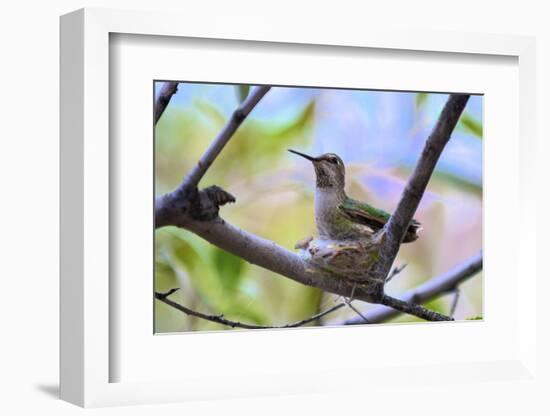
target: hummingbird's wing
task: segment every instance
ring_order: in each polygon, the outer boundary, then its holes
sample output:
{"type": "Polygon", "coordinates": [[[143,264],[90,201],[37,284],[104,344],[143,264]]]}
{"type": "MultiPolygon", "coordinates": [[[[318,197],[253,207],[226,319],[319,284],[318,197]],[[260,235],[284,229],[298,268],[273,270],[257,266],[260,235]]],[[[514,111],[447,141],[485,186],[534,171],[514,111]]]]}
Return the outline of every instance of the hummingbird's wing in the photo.
{"type": "Polygon", "coordinates": [[[391,215],[382,210],[374,208],[370,205],[353,199],[348,197],[344,201],[338,208],[352,221],[369,226],[375,232],[382,228],[389,219],[391,215]]]}
{"type": "MultiPolygon", "coordinates": [[[[378,209],[366,203],[361,202],[348,197],[344,201],[339,207],[340,211],[346,215],[351,220],[358,223],[366,225],[372,229],[375,232],[381,229],[386,224],[390,217],[390,214],[380,209],[378,209]]],[[[404,243],[414,241],[418,238],[417,231],[421,229],[419,222],[413,219],[411,222],[403,241],[404,243]]]]}

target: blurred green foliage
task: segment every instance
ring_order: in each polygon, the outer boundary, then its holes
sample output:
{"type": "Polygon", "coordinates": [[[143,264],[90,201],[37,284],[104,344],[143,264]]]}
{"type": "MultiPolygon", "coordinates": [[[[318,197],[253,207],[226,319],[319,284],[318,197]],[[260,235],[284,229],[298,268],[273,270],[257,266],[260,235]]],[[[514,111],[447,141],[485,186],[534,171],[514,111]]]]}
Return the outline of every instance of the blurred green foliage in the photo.
{"type": "MultiPolygon", "coordinates": [[[[223,207],[221,215],[233,224],[291,249],[297,241],[315,233],[313,210],[313,171],[309,165],[293,158],[285,151],[289,148],[307,149],[315,146],[318,123],[325,114],[314,96],[285,120],[247,118],[201,181],[201,188],[215,183],[235,195],[238,202],[223,207]]],[[[265,325],[282,325],[303,319],[334,305],[335,297],[250,264],[216,247],[187,231],[173,227],[165,227],[155,232],[155,290],[163,292],[175,287],[182,288],[170,298],[194,310],[237,321],[265,325]]],[[[417,214],[426,229],[418,241],[402,247],[397,263],[406,263],[410,266],[388,285],[388,291],[396,295],[449,268],[481,248],[481,188],[455,174],[436,172],[417,214]]],[[[225,124],[228,117],[216,101],[198,95],[184,105],[170,104],[157,125],[155,133],[155,193],[160,195],[175,188],[225,124]]],[[[393,209],[411,168],[399,163],[382,169],[366,162],[349,164],[347,171],[347,188],[351,196],[365,200],[389,211],[393,209]],[[386,183],[381,189],[369,184],[373,181],[386,183]]],[[[160,302],[155,302],[155,332],[170,332],[196,330],[228,330],[224,326],[186,315],[160,302]]],[[[481,316],[481,278],[475,278],[465,285],[456,317],[481,316]]],[[[461,121],[461,127],[477,137],[482,137],[481,122],[465,114],[461,121]]],[[[354,312],[344,307],[336,313],[309,325],[332,324],[352,316],[354,312]]],[[[429,303],[428,307],[443,313],[449,313],[450,301],[446,296],[429,303]]],[[[234,86],[235,106],[248,96],[250,86],[234,86]]],[[[420,93],[413,97],[417,111],[421,111],[431,94],[420,93]]],[[[416,318],[402,315],[394,321],[415,322],[416,318]]],[[[361,310],[367,310],[371,305],[360,304],[361,310]]],[[[185,90],[186,86],[181,84],[178,93],[185,90]]]]}
{"type": "Polygon", "coordinates": [[[244,101],[248,95],[251,86],[242,84],[243,85],[238,85],[236,88],[239,101],[240,102],[244,101]]]}
{"type": "Polygon", "coordinates": [[[417,108],[419,108],[423,106],[426,102],[429,97],[429,94],[427,93],[417,93],[416,96],[415,103],[417,108]]]}
{"type": "Polygon", "coordinates": [[[483,130],[481,121],[477,120],[469,113],[465,112],[460,119],[459,127],[472,134],[477,138],[482,139],[483,135],[483,130]]]}

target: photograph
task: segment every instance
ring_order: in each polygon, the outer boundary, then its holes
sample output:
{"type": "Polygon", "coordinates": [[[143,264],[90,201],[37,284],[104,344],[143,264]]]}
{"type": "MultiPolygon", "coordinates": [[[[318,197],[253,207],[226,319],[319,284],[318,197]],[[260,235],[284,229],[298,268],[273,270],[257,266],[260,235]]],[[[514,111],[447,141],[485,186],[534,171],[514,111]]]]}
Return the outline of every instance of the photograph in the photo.
{"type": "Polygon", "coordinates": [[[154,182],[154,334],[238,330],[278,330],[384,324],[413,324],[439,322],[457,326],[459,321],[483,320],[483,95],[470,93],[381,90],[294,85],[255,85],[189,81],[157,80],[153,81],[154,182]]]}

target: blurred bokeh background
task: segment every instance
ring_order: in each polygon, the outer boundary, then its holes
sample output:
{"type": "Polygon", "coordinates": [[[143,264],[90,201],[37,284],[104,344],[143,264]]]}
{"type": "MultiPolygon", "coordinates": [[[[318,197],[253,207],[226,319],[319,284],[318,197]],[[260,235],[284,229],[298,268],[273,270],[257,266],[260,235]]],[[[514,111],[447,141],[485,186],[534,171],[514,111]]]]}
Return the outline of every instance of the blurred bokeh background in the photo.
{"type": "MultiPolygon", "coordinates": [[[[338,153],[346,163],[347,194],[390,212],[395,208],[406,181],[447,98],[448,94],[283,87],[273,87],[248,117],[204,177],[200,187],[217,184],[236,196],[238,203],[224,206],[220,214],[233,224],[291,249],[298,240],[315,234],[313,207],[314,173],[310,163],[285,151],[290,147],[313,155],[329,152],[338,153]]],[[[230,320],[265,325],[282,325],[307,318],[334,305],[338,297],[294,282],[229,254],[187,231],[172,226],[155,231],[155,290],[163,292],[176,287],[182,288],[170,298],[202,313],[224,316],[230,320]]],[[[466,260],[482,248],[482,124],[483,96],[472,96],[439,162],[415,217],[423,224],[420,240],[402,246],[395,265],[407,264],[406,268],[387,285],[387,292],[396,296],[466,260]]],[[[155,191],[157,196],[174,189],[224,125],[237,105],[249,92],[249,86],[181,83],[156,127],[155,136],[155,191]]],[[[193,330],[226,330],[230,328],[184,314],[160,302],[155,302],[155,332],[177,332],[193,330]]],[[[482,273],[462,284],[455,319],[464,319],[482,315],[482,273]]],[[[350,308],[343,308],[311,325],[334,325],[355,314],[350,308]]],[[[448,314],[454,296],[449,294],[427,304],[429,308],[448,314]]],[[[390,322],[413,322],[419,319],[403,315],[390,322]]],[[[355,300],[354,305],[363,312],[374,306],[355,300]]],[[[159,92],[163,82],[155,82],[155,92],[159,92]]]]}

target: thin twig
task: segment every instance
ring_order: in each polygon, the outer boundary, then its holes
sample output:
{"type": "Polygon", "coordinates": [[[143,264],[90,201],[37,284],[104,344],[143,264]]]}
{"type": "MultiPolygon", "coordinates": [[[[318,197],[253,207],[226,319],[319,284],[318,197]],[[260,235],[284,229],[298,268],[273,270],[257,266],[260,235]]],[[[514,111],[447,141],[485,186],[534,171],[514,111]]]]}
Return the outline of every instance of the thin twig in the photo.
{"type": "Polygon", "coordinates": [[[449,315],[453,318],[457,307],[460,295],[460,290],[457,288],[455,288],[453,292],[454,293],[452,305],[451,306],[449,315]]]}
{"type": "Polygon", "coordinates": [[[360,317],[364,322],[365,323],[370,324],[369,320],[364,316],[362,312],[357,309],[353,304],[352,306],[352,301],[348,299],[346,299],[345,304],[360,317]]]}
{"type": "Polygon", "coordinates": [[[166,298],[179,289],[175,288],[165,293],[155,292],[155,297],[160,301],[188,315],[193,316],[216,323],[234,328],[253,329],[276,329],[293,328],[303,326],[311,322],[321,318],[345,306],[343,302],[315,315],[297,322],[280,326],[267,326],[243,323],[226,319],[223,315],[210,315],[195,311],[169,299],[166,298]]]}
{"type": "MultiPolygon", "coordinates": [[[[406,293],[402,297],[403,301],[408,302],[422,303],[427,302],[445,294],[482,270],[482,251],[468,259],[468,260],[441,275],[431,279],[414,289],[406,293]]],[[[379,306],[365,313],[366,318],[372,323],[377,323],[384,322],[399,315],[401,311],[385,306],[379,306]]],[[[357,319],[355,317],[343,322],[348,325],[361,324],[363,320],[357,319]]]]}
{"type": "Polygon", "coordinates": [[[177,82],[165,82],[160,91],[155,103],[154,108],[154,124],[156,125],[166,108],[172,97],[177,91],[179,83],[177,82]]]}
{"type": "Polygon", "coordinates": [[[387,278],[386,281],[386,283],[390,282],[394,277],[400,273],[406,268],[407,264],[408,263],[405,263],[400,266],[395,267],[387,278]]]}
{"type": "Polygon", "coordinates": [[[166,298],[174,293],[180,289],[181,288],[173,288],[169,290],[170,291],[164,293],[156,292],[155,293],[156,298],[160,300],[166,299],[166,298]]]}
{"type": "Polygon", "coordinates": [[[288,324],[283,326],[277,326],[272,328],[290,328],[302,326],[311,322],[319,319],[345,306],[345,305],[346,304],[340,303],[326,310],[301,321],[292,324],[288,324]]]}

